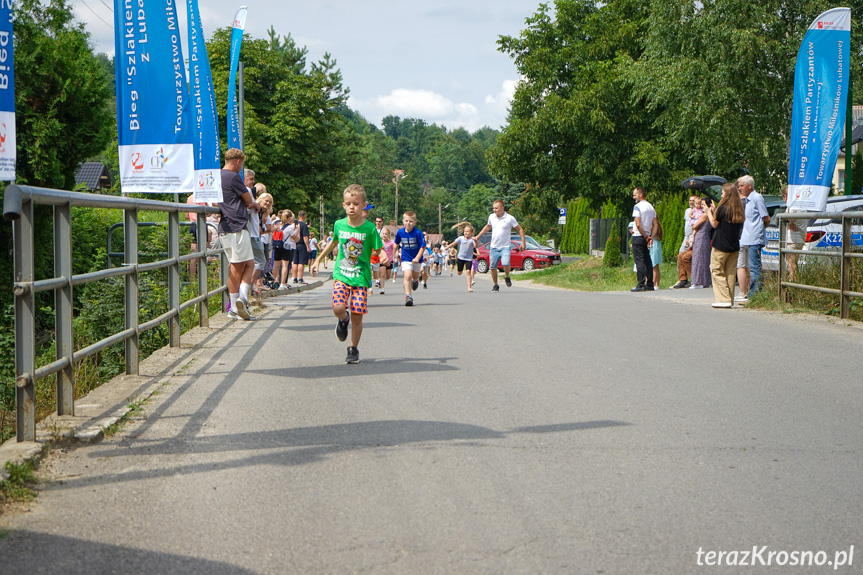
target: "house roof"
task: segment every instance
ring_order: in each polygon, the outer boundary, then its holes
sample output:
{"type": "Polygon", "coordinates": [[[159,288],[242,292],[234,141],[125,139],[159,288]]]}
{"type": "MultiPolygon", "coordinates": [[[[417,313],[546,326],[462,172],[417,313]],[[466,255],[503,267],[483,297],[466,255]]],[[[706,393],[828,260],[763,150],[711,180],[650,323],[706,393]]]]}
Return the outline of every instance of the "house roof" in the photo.
{"type": "Polygon", "coordinates": [[[111,176],[106,166],[100,162],[84,162],[79,167],[75,175],[75,181],[76,185],[83,184],[90,190],[95,190],[103,188],[110,188],[112,184],[111,176]]]}

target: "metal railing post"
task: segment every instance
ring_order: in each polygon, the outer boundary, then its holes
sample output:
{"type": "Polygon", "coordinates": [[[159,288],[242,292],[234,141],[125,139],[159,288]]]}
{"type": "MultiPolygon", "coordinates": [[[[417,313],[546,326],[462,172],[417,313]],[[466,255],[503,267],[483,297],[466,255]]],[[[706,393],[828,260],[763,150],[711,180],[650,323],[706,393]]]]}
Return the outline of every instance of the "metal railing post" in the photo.
{"type": "Polygon", "coordinates": [[[779,301],[783,303],[788,303],[788,296],[787,289],[783,285],[786,269],[786,264],[784,256],[784,250],[783,246],[787,247],[784,240],[787,236],[787,223],[786,219],[779,216],[779,223],[778,258],[778,271],[779,301]]]}
{"type": "Polygon", "coordinates": [[[850,297],[847,293],[850,289],[851,258],[848,255],[851,249],[852,243],[851,232],[851,219],[842,214],[842,236],[840,266],[840,319],[848,319],[850,315],[850,297]]]}
{"type": "MultiPolygon", "coordinates": [[[[205,214],[198,211],[196,215],[197,226],[196,224],[198,252],[203,252],[204,255],[191,263],[197,267],[198,283],[196,296],[208,293],[207,257],[208,245],[208,237],[209,231],[205,214]]],[[[199,306],[199,326],[204,327],[209,327],[208,299],[205,299],[199,306]]]]}
{"type": "MultiPolygon", "coordinates": [[[[227,255],[223,251],[220,256],[220,273],[222,285],[229,286],[229,264],[227,255]]],[[[222,311],[223,313],[227,311],[230,300],[229,290],[222,291],[222,311]]]]}
{"type": "Polygon", "coordinates": [[[180,264],[178,260],[179,256],[179,211],[170,211],[168,215],[168,259],[174,261],[168,268],[169,308],[177,314],[169,320],[169,347],[180,347],[180,264]]]}
{"type": "Polygon", "coordinates": [[[15,284],[29,284],[29,287],[18,286],[14,287],[15,297],[15,342],[17,435],[17,442],[35,441],[35,380],[33,376],[35,369],[35,295],[32,288],[34,277],[34,249],[33,223],[34,201],[25,198],[22,206],[20,218],[13,222],[14,250],[15,284]]]}
{"type": "Polygon", "coordinates": [[[65,286],[54,291],[55,301],[56,360],[67,359],[69,365],[56,373],[56,405],[58,415],[74,415],[74,375],[73,354],[74,350],[73,333],[73,291],[72,280],[73,270],[72,263],[71,202],[54,206],[54,274],[56,278],[65,278],[68,282],[65,286]]]}
{"type": "Polygon", "coordinates": [[[135,333],[126,340],[125,351],[126,375],[137,375],[139,371],[139,336],[138,332],[139,318],[139,278],[137,269],[138,261],[138,208],[126,208],[124,212],[124,260],[126,265],[133,266],[134,271],[125,277],[125,326],[127,330],[132,329],[135,333]]]}

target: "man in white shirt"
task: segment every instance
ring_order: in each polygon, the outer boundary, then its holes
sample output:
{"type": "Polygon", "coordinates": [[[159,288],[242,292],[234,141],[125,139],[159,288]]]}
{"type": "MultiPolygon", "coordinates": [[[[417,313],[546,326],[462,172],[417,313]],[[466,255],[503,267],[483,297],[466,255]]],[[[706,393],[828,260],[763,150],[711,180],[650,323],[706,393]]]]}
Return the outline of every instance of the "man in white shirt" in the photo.
{"type": "Polygon", "coordinates": [[[653,276],[653,265],[648,251],[652,243],[652,237],[650,233],[651,227],[656,215],[655,209],[645,198],[646,194],[644,188],[640,187],[634,188],[632,197],[636,202],[633,211],[634,225],[632,243],[632,249],[635,262],[638,285],[630,290],[633,292],[654,291],[653,276]]]}
{"type": "Polygon", "coordinates": [[[499,264],[503,266],[505,275],[505,282],[507,287],[511,287],[510,271],[511,231],[515,228],[519,233],[521,241],[521,250],[526,247],[524,231],[513,216],[505,212],[505,206],[502,199],[495,199],[493,206],[493,213],[489,216],[488,221],[476,237],[480,237],[490,229],[492,230],[492,238],[489,245],[491,274],[493,282],[492,292],[499,292],[498,277],[497,269],[499,264]]]}

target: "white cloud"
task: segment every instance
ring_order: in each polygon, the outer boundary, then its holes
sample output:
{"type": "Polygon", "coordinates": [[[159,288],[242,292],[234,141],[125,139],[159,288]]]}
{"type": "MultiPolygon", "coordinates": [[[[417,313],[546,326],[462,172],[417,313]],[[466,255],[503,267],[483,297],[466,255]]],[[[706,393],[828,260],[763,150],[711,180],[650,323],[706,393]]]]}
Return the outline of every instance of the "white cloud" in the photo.
{"type": "Polygon", "coordinates": [[[475,130],[481,127],[481,120],[477,106],[468,102],[456,102],[440,94],[428,90],[399,88],[387,94],[366,100],[351,97],[349,105],[362,114],[371,122],[379,124],[381,119],[389,114],[406,118],[418,118],[450,128],[463,127],[469,130],[475,130]]]}

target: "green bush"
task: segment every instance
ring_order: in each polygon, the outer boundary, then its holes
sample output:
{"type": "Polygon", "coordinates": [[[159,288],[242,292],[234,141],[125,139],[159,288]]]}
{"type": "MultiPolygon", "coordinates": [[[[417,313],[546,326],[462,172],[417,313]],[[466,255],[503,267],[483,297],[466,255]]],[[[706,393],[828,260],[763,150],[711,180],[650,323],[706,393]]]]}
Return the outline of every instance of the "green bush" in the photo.
{"type": "Polygon", "coordinates": [[[609,236],[606,243],[603,259],[603,266],[608,267],[616,267],[620,266],[622,262],[621,257],[620,244],[620,240],[616,232],[612,232],[609,236]]]}

